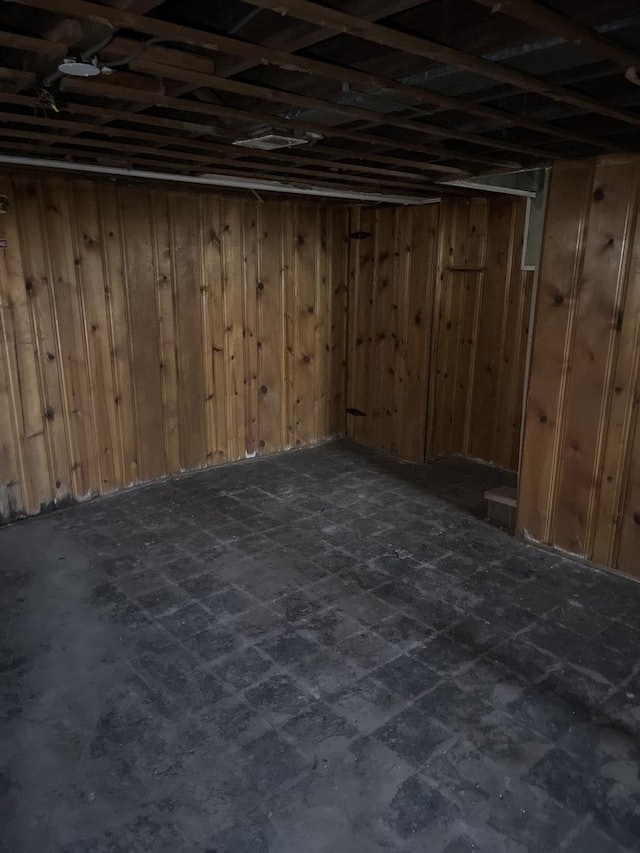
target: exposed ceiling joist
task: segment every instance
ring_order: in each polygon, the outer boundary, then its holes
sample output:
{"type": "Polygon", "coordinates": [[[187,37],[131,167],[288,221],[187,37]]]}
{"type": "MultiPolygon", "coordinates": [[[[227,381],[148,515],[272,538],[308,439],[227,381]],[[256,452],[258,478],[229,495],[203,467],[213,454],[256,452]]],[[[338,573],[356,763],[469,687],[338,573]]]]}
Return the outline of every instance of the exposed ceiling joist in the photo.
{"type": "MultiPolygon", "coordinates": [[[[480,75],[515,87],[526,92],[534,92],[554,100],[558,100],[587,111],[601,114],[640,127],[640,116],[614,108],[601,101],[515,69],[418,36],[402,32],[304,0],[245,0],[255,6],[273,11],[284,16],[291,16],[342,33],[446,65],[468,69],[480,75]]],[[[43,2],[43,0],[27,0],[27,2],[43,2]]]]}
{"type": "MultiPolygon", "coordinates": [[[[107,118],[112,121],[141,124],[159,131],[165,129],[181,133],[180,139],[174,135],[146,134],[126,128],[113,128],[94,122],[89,125],[84,123],[54,120],[53,125],[78,133],[89,132],[111,136],[149,139],[157,142],[159,147],[176,144],[201,150],[224,152],[226,156],[239,158],[256,157],[277,161],[285,161],[293,157],[296,161],[330,166],[330,160],[305,156],[299,152],[279,151],[255,151],[219,144],[220,138],[236,139],[237,133],[219,128],[210,128],[208,135],[215,138],[213,143],[201,140],[207,129],[201,125],[192,125],[188,122],[80,104],[75,104],[67,101],[61,113],[91,118],[107,118]],[[192,138],[195,130],[200,138],[192,138]]],[[[370,161],[389,166],[400,166],[406,170],[463,176],[469,174],[466,170],[442,164],[419,160],[411,161],[400,158],[380,156],[365,152],[329,147],[321,149],[331,160],[370,161]]],[[[0,104],[20,106],[34,109],[34,114],[29,116],[15,113],[3,113],[3,121],[27,122],[43,126],[43,120],[35,114],[41,107],[39,100],[31,96],[0,93],[0,104]]],[[[350,165],[357,170],[380,175],[394,175],[392,171],[350,165]]],[[[47,127],[52,119],[46,119],[47,127]]],[[[407,172],[395,174],[406,176],[407,172]]]]}
{"type": "Polygon", "coordinates": [[[65,56],[67,49],[63,43],[52,41],[46,39],[26,36],[14,33],[4,31],[0,31],[0,46],[35,54],[49,58],[54,60],[65,56]]]}
{"type": "Polygon", "coordinates": [[[382,125],[442,139],[453,139],[496,150],[507,151],[543,160],[551,156],[554,152],[532,146],[517,144],[476,134],[458,131],[425,122],[412,121],[398,118],[391,114],[381,113],[322,99],[229,79],[153,62],[142,57],[131,63],[130,68],[155,76],[184,81],[203,87],[245,96],[271,102],[309,109],[319,109],[344,115],[350,118],[374,122],[378,125],[382,125]]]}
{"type": "MultiPolygon", "coordinates": [[[[434,96],[417,87],[398,84],[357,71],[323,63],[310,63],[314,65],[320,65],[325,69],[324,76],[337,82],[341,80],[369,88],[377,88],[387,96],[392,94],[411,99],[419,103],[432,104],[434,100],[444,108],[455,108],[466,113],[492,119],[508,125],[517,125],[558,138],[586,143],[600,150],[612,151],[611,145],[598,139],[564,130],[559,130],[540,122],[518,117],[514,118],[508,113],[489,107],[476,106],[472,103],[453,98],[434,96]]],[[[158,73],[167,73],[159,65],[170,65],[180,69],[203,73],[212,71],[212,62],[206,58],[169,48],[153,46],[144,53],[152,61],[158,61],[158,73]]],[[[129,39],[115,39],[104,51],[104,56],[121,58],[133,55],[139,44],[129,39]]],[[[61,45],[36,39],[28,39],[30,49],[46,53],[54,48],[60,53],[61,45]]],[[[11,46],[14,35],[0,32],[0,45],[11,46]]],[[[550,156],[552,152],[538,152],[537,156],[550,156]]],[[[504,149],[506,145],[493,143],[494,148],[504,149]]],[[[529,153],[521,149],[511,148],[516,153],[529,153]]],[[[193,89],[194,83],[190,82],[188,88],[193,89]]],[[[225,80],[216,74],[216,79],[225,80]]],[[[373,122],[372,126],[380,122],[373,122]]]]}
{"type": "MultiPolygon", "coordinates": [[[[273,35],[264,40],[263,45],[268,48],[278,49],[290,54],[321,43],[333,37],[334,33],[328,30],[320,30],[303,22],[292,22],[299,32],[292,34],[289,28],[281,28],[273,35]]],[[[355,5],[356,13],[361,14],[369,20],[377,20],[384,17],[408,10],[421,4],[421,0],[358,0],[355,5]]],[[[257,67],[253,60],[232,60],[216,70],[221,77],[230,77],[257,67]]],[[[177,87],[171,94],[175,97],[181,97],[194,91],[193,86],[188,84],[177,87]]],[[[146,106],[138,105],[134,107],[135,112],[145,110],[146,106]]]]}
{"type": "MultiPolygon", "coordinates": [[[[588,111],[595,112],[640,126],[640,117],[610,107],[604,103],[508,67],[414,36],[397,32],[387,27],[303,0],[292,0],[285,8],[280,0],[246,0],[256,6],[300,18],[314,24],[365,39],[429,59],[468,68],[492,79],[563,101],[588,111]]],[[[157,37],[211,50],[245,57],[255,64],[271,64],[289,70],[309,74],[330,74],[325,64],[224,36],[141,16],[124,10],[116,10],[83,0],[15,0],[23,5],[46,9],[60,14],[81,18],[101,15],[114,26],[128,28],[157,37]]],[[[450,109],[453,103],[444,96],[430,95],[421,89],[422,102],[450,109]]],[[[335,79],[340,81],[340,66],[334,66],[335,79]]],[[[457,108],[464,112],[468,111],[464,101],[460,101],[457,108]]]]}
{"type": "Polygon", "coordinates": [[[102,0],[4,0],[0,5],[0,54],[0,144],[68,160],[146,164],[165,170],[172,161],[187,174],[226,169],[243,175],[273,173],[277,179],[331,181],[337,185],[398,187],[425,192],[441,174],[456,177],[533,165],[553,159],[640,148],[640,112],[628,68],[640,47],[634,27],[633,0],[603,0],[598,10],[586,8],[575,21],[531,0],[502,0],[499,14],[491,15],[480,7],[496,8],[487,0],[347,0],[336,9],[308,0],[235,0],[209,5],[193,0],[102,0]],[[271,133],[292,137],[273,151],[230,145],[249,136],[271,133]],[[66,54],[95,64],[68,70],[112,74],[81,79],[54,71],[66,54]],[[328,44],[302,57],[294,52],[327,40],[328,44]],[[620,46],[599,32],[620,32],[620,46]],[[287,15],[287,26],[279,27],[279,13],[287,15]],[[305,146],[285,147],[303,139],[305,146]]]}
{"type": "Polygon", "coordinates": [[[150,106],[167,108],[182,112],[210,116],[220,116],[236,121],[240,120],[249,124],[262,123],[295,130],[319,133],[328,138],[342,139],[368,146],[381,146],[386,149],[401,149],[432,157],[443,157],[452,160],[461,160],[486,166],[511,169],[521,167],[521,162],[498,156],[487,157],[467,152],[458,152],[419,143],[409,142],[404,139],[398,140],[385,136],[348,131],[307,121],[284,119],[276,115],[206,102],[174,98],[131,88],[118,87],[94,81],[80,81],[70,78],[62,82],[63,90],[86,96],[94,95],[122,102],[123,98],[150,106]]]}
{"type": "Polygon", "coordinates": [[[281,174],[282,180],[289,176],[298,177],[302,180],[311,178],[317,181],[332,181],[336,187],[342,180],[351,185],[396,187],[408,192],[419,192],[436,187],[426,179],[419,180],[416,176],[407,175],[405,180],[386,178],[375,178],[339,172],[336,168],[319,170],[299,168],[289,163],[276,166],[270,163],[248,163],[231,161],[225,157],[215,157],[188,152],[120,142],[115,150],[112,142],[106,140],[86,139],[59,134],[9,129],[3,129],[1,135],[8,140],[22,142],[35,152],[53,154],[58,152],[73,156],[74,153],[87,156],[88,152],[77,151],[77,149],[97,149],[105,153],[104,157],[132,154],[133,158],[144,157],[148,161],[166,167],[175,162],[182,162],[184,168],[189,168],[200,173],[211,169],[232,171],[236,173],[250,174],[254,173],[281,174]],[[53,145],[61,148],[50,149],[53,145]]]}
{"type": "MultiPolygon", "coordinates": [[[[343,85],[349,84],[365,91],[379,92],[385,99],[395,96],[408,103],[435,109],[434,111],[448,110],[478,117],[510,127],[519,127],[559,139],[587,144],[599,149],[611,151],[610,143],[563,128],[557,128],[543,122],[529,119],[507,111],[476,103],[470,100],[432,92],[419,87],[402,83],[354,69],[305,58],[296,58],[296,64],[315,76],[343,85]]],[[[189,67],[191,55],[183,51],[151,47],[145,53],[145,59],[179,67],[189,67]]],[[[121,56],[125,51],[124,40],[118,40],[122,43],[110,45],[104,54],[108,55],[115,48],[121,56]]],[[[136,43],[127,40],[129,53],[133,52],[136,43]]],[[[232,75],[216,73],[217,77],[227,79],[232,75]]],[[[193,85],[189,84],[183,91],[193,91],[193,85]]],[[[206,69],[192,68],[198,72],[206,69]]],[[[202,58],[196,57],[202,63],[202,58]]]]}
{"type": "MultiPolygon", "coordinates": [[[[265,168],[276,168],[275,164],[285,167],[292,165],[311,166],[332,172],[351,171],[372,175],[380,179],[389,178],[408,181],[413,177],[419,181],[428,180],[420,171],[432,171],[429,167],[421,168],[422,164],[415,164],[411,172],[388,168],[384,169],[357,164],[345,164],[299,153],[261,151],[236,147],[212,142],[205,142],[177,136],[163,136],[159,134],[122,128],[115,128],[78,121],[70,121],[59,118],[49,119],[44,124],[40,116],[0,112],[0,125],[8,123],[34,126],[44,129],[53,129],[61,132],[70,130],[76,133],[86,133],[110,137],[119,140],[136,140],[153,143],[158,150],[164,147],[180,152],[200,152],[208,154],[219,154],[232,160],[254,159],[271,161],[264,164],[265,168]]],[[[433,171],[447,173],[468,174],[461,170],[436,167],[433,171]]],[[[0,104],[6,99],[0,93],[0,104]]],[[[36,104],[35,99],[23,98],[36,104]]]]}
{"type": "MultiPolygon", "coordinates": [[[[281,28],[275,33],[261,42],[263,48],[278,50],[291,54],[320,44],[334,37],[335,33],[331,30],[318,29],[303,22],[294,21],[300,27],[304,27],[306,31],[299,35],[292,36],[287,28],[281,28]]],[[[407,11],[421,5],[424,0],[359,0],[354,5],[353,14],[357,14],[370,21],[375,21],[407,11]]],[[[234,76],[258,66],[253,61],[240,59],[224,64],[218,69],[218,73],[225,77],[234,76]]]]}
{"type": "Polygon", "coordinates": [[[631,51],[601,35],[591,28],[572,20],[564,15],[530,0],[474,0],[479,4],[487,7],[497,14],[503,14],[527,23],[549,35],[561,37],[590,51],[593,55],[620,65],[625,70],[633,66],[640,66],[640,55],[631,51]]]}

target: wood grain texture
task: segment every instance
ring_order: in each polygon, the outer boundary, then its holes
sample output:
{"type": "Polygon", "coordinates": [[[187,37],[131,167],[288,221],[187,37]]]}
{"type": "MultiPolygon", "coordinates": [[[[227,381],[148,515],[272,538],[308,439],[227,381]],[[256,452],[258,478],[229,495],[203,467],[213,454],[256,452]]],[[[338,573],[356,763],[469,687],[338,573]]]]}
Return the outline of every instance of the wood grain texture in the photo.
{"type": "Polygon", "coordinates": [[[347,429],[350,436],[360,443],[392,451],[410,459],[423,461],[425,452],[425,423],[428,389],[430,332],[436,277],[439,204],[407,209],[353,209],[351,217],[351,234],[371,235],[352,239],[349,258],[348,309],[347,407],[364,412],[363,416],[347,414],[347,429]]]}
{"type": "Polygon", "coordinates": [[[0,251],[0,519],[9,519],[172,473],[307,444],[344,433],[344,382],[348,211],[315,205],[246,201],[207,193],[171,192],[154,188],[119,188],[92,181],[18,177],[2,179],[1,192],[9,196],[11,209],[1,222],[8,248],[0,251]]]}
{"type": "Polygon", "coordinates": [[[476,457],[515,470],[518,464],[528,325],[534,272],[520,269],[526,208],[521,198],[447,198],[442,204],[408,209],[352,210],[351,233],[370,236],[352,239],[349,260],[349,341],[347,406],[366,414],[347,414],[347,431],[355,441],[417,460],[453,453],[476,457]]]}
{"type": "Polygon", "coordinates": [[[427,430],[427,455],[432,457],[456,453],[481,459],[515,471],[518,465],[528,321],[534,271],[523,270],[521,265],[526,209],[524,200],[508,197],[447,199],[443,203],[439,258],[439,278],[436,290],[431,347],[430,397],[427,430]]]}
{"type": "Polygon", "coordinates": [[[640,577],[640,432],[638,423],[640,343],[640,252],[638,214],[640,203],[640,157],[616,156],[577,163],[561,162],[554,164],[548,197],[520,485],[518,527],[526,536],[640,577]]]}

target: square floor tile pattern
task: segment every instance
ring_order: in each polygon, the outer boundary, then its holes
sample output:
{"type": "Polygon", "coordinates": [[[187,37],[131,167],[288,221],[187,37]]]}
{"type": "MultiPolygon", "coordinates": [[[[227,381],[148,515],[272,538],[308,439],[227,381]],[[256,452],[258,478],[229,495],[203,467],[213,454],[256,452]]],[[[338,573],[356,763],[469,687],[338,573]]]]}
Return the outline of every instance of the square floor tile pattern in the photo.
{"type": "Polygon", "coordinates": [[[4,822],[0,850],[61,853],[88,851],[145,851],[179,853],[472,853],[575,853],[640,851],[640,586],[515,540],[482,521],[484,490],[510,481],[510,475],[456,458],[419,466],[339,442],[172,479],[0,529],[1,685],[0,813],[4,822]]]}

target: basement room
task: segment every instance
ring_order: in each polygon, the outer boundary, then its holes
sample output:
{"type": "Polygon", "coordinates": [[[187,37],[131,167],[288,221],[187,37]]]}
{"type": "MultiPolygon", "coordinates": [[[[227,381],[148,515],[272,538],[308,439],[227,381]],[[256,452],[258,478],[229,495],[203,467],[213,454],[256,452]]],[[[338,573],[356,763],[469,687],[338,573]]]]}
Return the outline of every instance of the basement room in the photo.
{"type": "Polygon", "coordinates": [[[0,0],[0,850],[9,853],[640,853],[640,8],[634,0],[54,0],[0,0]]]}

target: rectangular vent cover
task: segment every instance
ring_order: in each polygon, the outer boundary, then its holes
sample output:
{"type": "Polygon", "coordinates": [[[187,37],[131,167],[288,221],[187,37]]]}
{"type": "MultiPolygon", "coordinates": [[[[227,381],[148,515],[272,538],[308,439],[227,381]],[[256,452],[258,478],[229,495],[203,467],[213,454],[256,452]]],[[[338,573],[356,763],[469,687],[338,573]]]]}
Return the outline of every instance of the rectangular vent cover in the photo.
{"type": "Polygon", "coordinates": [[[293,137],[273,133],[269,133],[258,137],[242,139],[234,141],[232,145],[263,150],[271,150],[292,147],[307,144],[308,140],[303,138],[293,137]]]}

